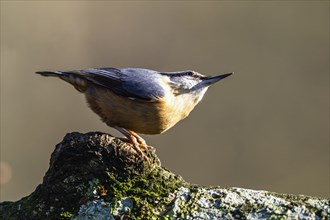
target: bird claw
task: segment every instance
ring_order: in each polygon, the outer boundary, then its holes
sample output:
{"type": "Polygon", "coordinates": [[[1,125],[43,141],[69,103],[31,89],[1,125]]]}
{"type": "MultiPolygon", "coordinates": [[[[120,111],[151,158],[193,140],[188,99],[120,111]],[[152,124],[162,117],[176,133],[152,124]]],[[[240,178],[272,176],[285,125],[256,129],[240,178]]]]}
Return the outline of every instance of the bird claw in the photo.
{"type": "Polygon", "coordinates": [[[150,167],[150,160],[145,154],[142,150],[145,150],[147,148],[144,140],[143,139],[144,143],[139,143],[139,142],[137,138],[133,136],[131,136],[130,140],[133,146],[135,151],[136,151],[143,160],[147,162],[150,167]]]}
{"type": "MultiPolygon", "coordinates": [[[[126,136],[131,144],[132,144],[134,149],[141,158],[148,163],[149,167],[151,165],[150,160],[143,151],[147,152],[148,153],[149,151],[154,152],[157,150],[154,147],[147,145],[145,140],[137,134],[135,132],[118,127],[113,127],[115,128],[126,136]]],[[[157,157],[157,161],[158,165],[161,165],[160,161],[157,157]]]]}

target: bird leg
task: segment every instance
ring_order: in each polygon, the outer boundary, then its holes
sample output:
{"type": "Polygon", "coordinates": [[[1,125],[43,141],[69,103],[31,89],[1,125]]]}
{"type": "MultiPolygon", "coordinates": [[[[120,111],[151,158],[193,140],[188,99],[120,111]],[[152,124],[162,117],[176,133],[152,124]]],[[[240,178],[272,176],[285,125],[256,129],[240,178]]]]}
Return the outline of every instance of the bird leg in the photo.
{"type": "MultiPolygon", "coordinates": [[[[154,147],[147,145],[145,140],[140,136],[136,133],[130,130],[127,130],[136,140],[140,145],[139,146],[141,147],[148,152],[148,151],[152,151],[154,152],[157,150],[154,147]]],[[[161,166],[161,161],[156,157],[158,165],[161,166]]],[[[147,161],[150,166],[149,158],[147,161]]]]}
{"type": "Polygon", "coordinates": [[[129,130],[127,130],[131,135],[135,137],[137,141],[144,150],[149,151],[155,151],[155,148],[146,144],[146,142],[143,138],[133,131],[129,130]]]}
{"type": "Polygon", "coordinates": [[[149,149],[146,147],[146,143],[144,139],[133,132],[133,134],[129,131],[123,128],[117,126],[113,127],[124,135],[130,140],[133,145],[134,148],[139,155],[150,164],[149,158],[145,155],[141,149],[141,147],[144,149],[149,149]]]}

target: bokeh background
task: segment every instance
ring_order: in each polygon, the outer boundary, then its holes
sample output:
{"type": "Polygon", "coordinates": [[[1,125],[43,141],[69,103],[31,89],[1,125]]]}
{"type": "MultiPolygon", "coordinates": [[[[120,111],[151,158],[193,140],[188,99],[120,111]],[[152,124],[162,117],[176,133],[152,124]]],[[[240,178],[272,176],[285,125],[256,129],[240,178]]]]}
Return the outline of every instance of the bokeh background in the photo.
{"type": "Polygon", "coordinates": [[[157,147],[157,152],[164,166],[190,182],[205,185],[232,186],[296,194],[329,197],[329,1],[218,1],[202,2],[100,1],[1,1],[1,200],[16,200],[31,193],[40,182],[47,169],[51,153],[67,132],[77,131],[81,132],[100,131],[121,135],[100,121],[97,115],[87,108],[84,97],[60,79],[40,77],[33,72],[43,70],[70,70],[94,67],[141,67],[164,71],[172,71],[192,69],[207,75],[212,75],[234,71],[234,75],[213,86],[190,116],[166,133],[154,136],[144,136],[149,144],[157,147]]]}

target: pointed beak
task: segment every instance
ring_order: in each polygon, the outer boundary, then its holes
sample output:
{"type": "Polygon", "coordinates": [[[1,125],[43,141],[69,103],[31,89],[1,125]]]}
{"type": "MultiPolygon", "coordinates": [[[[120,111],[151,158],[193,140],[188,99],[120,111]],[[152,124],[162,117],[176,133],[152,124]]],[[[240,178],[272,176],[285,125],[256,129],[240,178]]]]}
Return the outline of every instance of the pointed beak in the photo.
{"type": "Polygon", "coordinates": [[[226,74],[216,75],[218,76],[207,77],[204,79],[199,83],[192,88],[194,90],[196,90],[208,87],[209,86],[233,74],[234,73],[224,73],[226,74]]]}
{"type": "Polygon", "coordinates": [[[234,73],[226,73],[224,74],[223,74],[215,76],[209,77],[205,79],[200,83],[198,84],[202,84],[203,87],[207,86],[211,86],[210,85],[215,83],[233,74],[234,73]]]}

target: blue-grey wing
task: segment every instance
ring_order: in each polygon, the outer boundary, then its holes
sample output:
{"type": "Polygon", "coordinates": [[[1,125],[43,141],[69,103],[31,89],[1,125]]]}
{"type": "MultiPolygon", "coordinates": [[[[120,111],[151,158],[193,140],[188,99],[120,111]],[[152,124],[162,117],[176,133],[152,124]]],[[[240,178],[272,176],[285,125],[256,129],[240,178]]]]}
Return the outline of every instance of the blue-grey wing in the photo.
{"type": "Polygon", "coordinates": [[[92,68],[94,69],[89,69],[77,71],[75,72],[77,73],[93,83],[107,88],[119,95],[135,99],[138,99],[148,101],[157,101],[165,95],[164,89],[159,85],[158,80],[159,76],[156,71],[149,70],[145,69],[133,68],[126,68],[122,69],[112,68],[92,68]]]}

